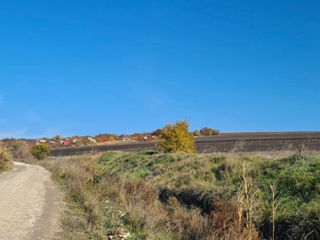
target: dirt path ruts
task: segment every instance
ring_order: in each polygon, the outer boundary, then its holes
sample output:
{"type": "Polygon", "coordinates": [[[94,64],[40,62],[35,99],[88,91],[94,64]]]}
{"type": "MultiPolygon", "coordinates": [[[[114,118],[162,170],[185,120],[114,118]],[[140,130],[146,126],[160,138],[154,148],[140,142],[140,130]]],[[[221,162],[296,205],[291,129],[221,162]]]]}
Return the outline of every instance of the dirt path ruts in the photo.
{"type": "Polygon", "coordinates": [[[42,167],[34,165],[30,165],[16,162],[13,170],[4,173],[0,175],[0,240],[53,240],[56,232],[59,231],[59,218],[62,207],[62,196],[60,192],[50,179],[50,173],[42,167]]]}

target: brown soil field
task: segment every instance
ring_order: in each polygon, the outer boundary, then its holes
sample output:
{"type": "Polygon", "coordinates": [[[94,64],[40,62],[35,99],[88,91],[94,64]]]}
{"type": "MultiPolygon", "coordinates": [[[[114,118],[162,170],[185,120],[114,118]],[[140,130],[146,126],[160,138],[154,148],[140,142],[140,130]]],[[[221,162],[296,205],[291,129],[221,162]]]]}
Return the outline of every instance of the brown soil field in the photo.
{"type": "MultiPolygon", "coordinates": [[[[222,133],[216,136],[208,137],[200,137],[196,138],[197,152],[199,153],[222,152],[226,153],[229,152],[254,152],[277,151],[298,151],[302,149],[310,151],[320,151],[320,132],[239,132],[237,133],[222,133]]],[[[142,142],[114,144],[98,145],[64,148],[56,148],[51,150],[51,156],[66,156],[89,153],[103,152],[112,150],[117,151],[137,151],[151,149],[157,149],[156,145],[157,141],[153,141],[149,142],[142,142]]]]}

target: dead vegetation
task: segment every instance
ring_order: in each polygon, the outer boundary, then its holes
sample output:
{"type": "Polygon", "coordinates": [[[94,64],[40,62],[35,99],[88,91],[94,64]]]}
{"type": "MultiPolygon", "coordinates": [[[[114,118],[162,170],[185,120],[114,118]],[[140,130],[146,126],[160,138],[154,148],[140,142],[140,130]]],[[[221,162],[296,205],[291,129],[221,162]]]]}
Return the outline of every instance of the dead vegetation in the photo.
{"type": "Polygon", "coordinates": [[[63,225],[64,230],[59,239],[110,239],[114,237],[113,239],[125,239],[126,233],[122,225],[119,213],[118,214],[119,207],[113,203],[118,197],[118,190],[108,183],[99,184],[94,181],[94,166],[93,162],[97,162],[97,158],[93,158],[82,159],[56,160],[45,162],[44,166],[51,170],[55,179],[57,180],[65,186],[66,196],[66,200],[68,207],[63,220],[63,225]]]}
{"type": "Polygon", "coordinates": [[[33,161],[34,160],[32,156],[29,151],[29,147],[27,143],[23,141],[14,141],[10,146],[11,151],[14,159],[16,160],[14,161],[26,162],[28,163],[33,161]]]}
{"type": "Polygon", "coordinates": [[[11,153],[8,148],[5,147],[0,145],[0,173],[4,171],[10,170],[13,166],[13,159],[11,153]]]}

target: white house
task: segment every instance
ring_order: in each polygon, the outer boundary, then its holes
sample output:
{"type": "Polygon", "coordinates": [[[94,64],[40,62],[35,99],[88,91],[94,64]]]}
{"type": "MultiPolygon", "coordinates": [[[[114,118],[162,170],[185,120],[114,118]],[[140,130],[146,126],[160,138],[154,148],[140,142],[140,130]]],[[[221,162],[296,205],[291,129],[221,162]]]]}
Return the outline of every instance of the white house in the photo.
{"type": "Polygon", "coordinates": [[[122,134],[119,138],[120,140],[125,141],[131,140],[131,136],[129,135],[122,134]]]}
{"type": "Polygon", "coordinates": [[[91,137],[88,137],[88,140],[94,143],[98,142],[97,141],[91,137]]]}

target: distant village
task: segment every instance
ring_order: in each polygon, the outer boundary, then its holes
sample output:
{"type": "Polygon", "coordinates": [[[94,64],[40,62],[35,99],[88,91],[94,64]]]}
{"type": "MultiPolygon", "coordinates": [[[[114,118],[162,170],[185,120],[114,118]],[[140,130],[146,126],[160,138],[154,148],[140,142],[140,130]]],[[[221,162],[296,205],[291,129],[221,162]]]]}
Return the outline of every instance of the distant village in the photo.
{"type": "MultiPolygon", "coordinates": [[[[89,145],[109,144],[113,144],[131,141],[134,142],[152,141],[160,139],[162,129],[158,129],[154,131],[149,133],[146,133],[122,134],[121,135],[104,133],[106,134],[99,134],[95,136],[81,136],[63,137],[59,135],[51,138],[46,137],[38,139],[20,139],[8,138],[0,140],[8,146],[14,145],[17,141],[27,143],[28,146],[31,147],[35,145],[46,145],[51,148],[66,147],[71,147],[89,145]]],[[[219,134],[219,130],[212,129],[212,128],[205,127],[203,128],[192,132],[195,137],[206,136],[210,136],[219,134]]]]}
{"type": "Polygon", "coordinates": [[[150,141],[155,140],[159,137],[154,135],[146,134],[135,134],[131,135],[125,134],[120,135],[106,134],[100,134],[96,136],[84,136],[82,137],[76,136],[64,138],[57,136],[53,138],[44,138],[36,140],[35,139],[35,144],[37,145],[41,144],[50,145],[50,147],[77,146],[95,144],[118,143],[116,142],[125,141],[150,141]]]}
{"type": "Polygon", "coordinates": [[[38,145],[47,145],[51,148],[64,147],[70,147],[87,145],[102,144],[108,144],[119,143],[127,141],[150,141],[157,140],[160,134],[155,131],[156,136],[151,133],[147,133],[141,134],[137,133],[132,135],[126,134],[117,135],[115,134],[101,134],[94,136],[81,136],[63,137],[58,135],[54,137],[50,138],[45,137],[38,139],[19,139],[7,138],[2,140],[2,142],[9,144],[12,142],[19,140],[28,143],[29,146],[38,145]]]}

